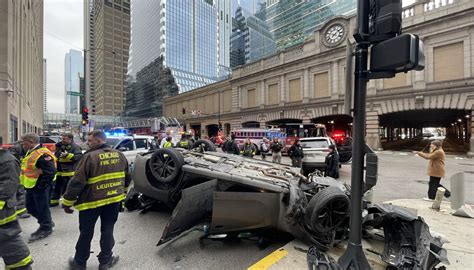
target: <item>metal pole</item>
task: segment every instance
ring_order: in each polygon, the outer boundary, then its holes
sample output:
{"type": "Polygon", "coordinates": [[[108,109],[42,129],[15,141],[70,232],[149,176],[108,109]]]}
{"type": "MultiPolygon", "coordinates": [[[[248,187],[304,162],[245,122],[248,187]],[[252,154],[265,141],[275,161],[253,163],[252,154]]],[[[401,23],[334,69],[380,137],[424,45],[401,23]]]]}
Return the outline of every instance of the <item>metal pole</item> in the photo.
{"type": "Polygon", "coordinates": [[[345,86],[344,107],[344,113],[352,116],[351,110],[352,108],[352,99],[353,93],[352,88],[353,90],[352,83],[353,75],[352,71],[353,67],[353,47],[349,40],[349,38],[346,43],[346,70],[345,74],[346,76],[345,86]]]}
{"type": "Polygon", "coordinates": [[[368,50],[369,44],[368,40],[369,30],[369,1],[363,0],[358,0],[357,21],[357,32],[354,36],[357,42],[355,56],[355,80],[354,103],[354,112],[353,125],[354,133],[352,154],[353,158],[352,165],[350,220],[350,232],[348,245],[345,252],[338,262],[343,269],[347,269],[362,270],[371,269],[363,251],[361,235],[362,235],[362,207],[363,185],[364,165],[365,143],[366,94],[368,78],[368,50]]]}

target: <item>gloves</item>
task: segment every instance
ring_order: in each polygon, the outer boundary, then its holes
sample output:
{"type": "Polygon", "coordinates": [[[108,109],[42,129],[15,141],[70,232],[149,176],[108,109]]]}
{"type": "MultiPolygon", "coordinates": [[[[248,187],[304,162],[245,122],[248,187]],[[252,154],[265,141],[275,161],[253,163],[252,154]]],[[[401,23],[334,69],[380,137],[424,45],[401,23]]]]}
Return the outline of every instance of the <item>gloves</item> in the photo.
{"type": "Polygon", "coordinates": [[[63,209],[66,214],[71,214],[75,211],[69,206],[62,205],[62,207],[63,209]]]}

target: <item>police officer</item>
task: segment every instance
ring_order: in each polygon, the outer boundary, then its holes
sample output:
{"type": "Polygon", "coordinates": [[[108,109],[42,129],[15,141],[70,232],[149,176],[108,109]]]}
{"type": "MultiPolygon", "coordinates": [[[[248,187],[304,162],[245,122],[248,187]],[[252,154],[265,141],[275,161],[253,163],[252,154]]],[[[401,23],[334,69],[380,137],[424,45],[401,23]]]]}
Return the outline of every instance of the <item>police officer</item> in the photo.
{"type": "Polygon", "coordinates": [[[21,170],[20,181],[26,190],[26,207],[29,213],[38,220],[40,227],[29,237],[29,242],[37,241],[48,236],[52,233],[52,229],[54,225],[49,207],[51,186],[55,178],[56,170],[56,158],[50,150],[41,146],[39,140],[39,136],[31,133],[23,135],[21,143],[26,152],[21,164],[21,170]]]}
{"type": "Polygon", "coordinates": [[[115,242],[113,235],[114,226],[118,218],[119,211],[121,207],[121,203],[125,198],[125,189],[129,184],[131,179],[128,173],[128,162],[124,155],[119,151],[113,149],[105,144],[106,136],[104,132],[96,130],[88,134],[88,143],[90,149],[84,155],[78,164],[74,175],[71,179],[63,196],[63,201],[62,205],[66,213],[73,213],[71,207],[74,205],[79,212],[79,225],[80,235],[76,245],[76,251],[74,257],[69,258],[69,263],[70,269],[86,269],[86,264],[90,254],[90,247],[94,232],[94,228],[99,216],[101,220],[101,236],[100,243],[101,251],[98,256],[99,262],[99,269],[108,269],[115,265],[119,260],[119,256],[113,256],[112,250],[115,242]]]}
{"type": "Polygon", "coordinates": [[[190,149],[191,147],[190,141],[188,139],[188,135],[184,134],[183,134],[180,140],[176,145],[176,147],[187,149],[190,149]]]}
{"type": "Polygon", "coordinates": [[[70,179],[74,174],[74,170],[76,165],[82,156],[82,151],[78,145],[73,142],[73,134],[67,133],[62,135],[61,142],[56,144],[56,148],[55,155],[58,160],[56,179],[50,202],[50,206],[56,206],[59,204],[60,198],[64,193],[68,183],[70,179]]]}
{"type": "MultiPolygon", "coordinates": [[[[19,180],[20,169],[19,162],[14,156],[0,146],[0,256],[4,261],[6,269],[31,269],[31,265],[33,261],[28,248],[20,234],[21,232],[21,228],[17,219],[16,202],[16,194],[20,185],[19,180]]],[[[2,144],[1,136],[0,138],[0,145],[2,144]]]]}

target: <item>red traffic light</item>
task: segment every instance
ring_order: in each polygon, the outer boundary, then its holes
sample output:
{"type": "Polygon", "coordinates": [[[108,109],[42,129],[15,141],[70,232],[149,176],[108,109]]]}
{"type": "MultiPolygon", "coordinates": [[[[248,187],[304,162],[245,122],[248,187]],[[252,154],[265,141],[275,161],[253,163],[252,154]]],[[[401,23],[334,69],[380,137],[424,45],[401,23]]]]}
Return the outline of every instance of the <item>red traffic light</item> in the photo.
{"type": "Polygon", "coordinates": [[[83,111],[84,113],[88,113],[89,111],[87,107],[84,107],[83,111]]]}

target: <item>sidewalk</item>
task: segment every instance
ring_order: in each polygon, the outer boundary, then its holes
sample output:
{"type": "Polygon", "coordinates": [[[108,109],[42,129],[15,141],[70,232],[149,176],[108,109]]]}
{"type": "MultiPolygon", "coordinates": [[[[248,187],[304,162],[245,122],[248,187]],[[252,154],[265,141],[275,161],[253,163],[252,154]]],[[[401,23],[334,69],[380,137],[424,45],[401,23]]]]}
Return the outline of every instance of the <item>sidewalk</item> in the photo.
{"type": "MultiPolygon", "coordinates": [[[[432,203],[421,199],[402,199],[387,202],[416,211],[419,216],[423,217],[425,221],[429,226],[431,231],[444,235],[450,243],[447,243],[443,246],[447,251],[450,264],[447,269],[463,270],[468,269],[474,269],[474,219],[463,218],[451,215],[452,211],[449,202],[442,202],[441,211],[435,211],[430,208],[432,203]]],[[[306,258],[307,245],[299,240],[294,240],[265,258],[261,261],[268,260],[262,264],[256,263],[251,269],[270,269],[275,270],[304,269],[308,269],[306,258]],[[274,262],[270,263],[268,259],[274,258],[274,262]]],[[[383,242],[368,242],[364,240],[363,247],[370,264],[374,270],[385,269],[387,265],[375,254],[367,251],[367,249],[372,249],[382,253],[383,247],[383,242]]],[[[334,247],[327,253],[333,257],[336,261],[344,252],[345,244],[334,247]]]]}

